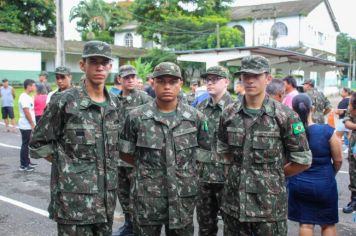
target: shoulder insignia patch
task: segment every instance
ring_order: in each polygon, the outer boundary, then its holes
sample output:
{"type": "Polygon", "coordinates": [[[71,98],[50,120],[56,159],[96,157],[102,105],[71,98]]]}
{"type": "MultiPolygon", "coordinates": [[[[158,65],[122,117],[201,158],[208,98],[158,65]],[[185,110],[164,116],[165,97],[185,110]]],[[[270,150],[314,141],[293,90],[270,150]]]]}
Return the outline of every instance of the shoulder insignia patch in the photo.
{"type": "Polygon", "coordinates": [[[295,134],[299,134],[305,132],[305,130],[304,126],[302,122],[297,122],[292,124],[293,132],[295,134]]]}

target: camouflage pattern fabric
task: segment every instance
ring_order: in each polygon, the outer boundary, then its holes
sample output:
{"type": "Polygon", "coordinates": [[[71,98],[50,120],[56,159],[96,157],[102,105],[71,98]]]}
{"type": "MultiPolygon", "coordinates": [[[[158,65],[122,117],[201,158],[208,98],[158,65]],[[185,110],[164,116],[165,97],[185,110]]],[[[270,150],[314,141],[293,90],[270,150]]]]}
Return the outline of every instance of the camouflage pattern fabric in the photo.
{"type": "Polygon", "coordinates": [[[235,218],[228,215],[224,215],[224,236],[252,236],[250,235],[259,236],[286,236],[288,231],[287,224],[287,220],[268,222],[256,222],[252,223],[248,222],[240,222],[235,218]]]}
{"type": "Polygon", "coordinates": [[[285,220],[287,217],[287,198],[285,185],[284,166],[286,162],[293,162],[306,165],[311,164],[312,158],[305,133],[296,128],[301,122],[297,114],[288,108],[266,96],[259,113],[253,116],[248,113],[244,104],[245,100],[236,102],[226,107],[222,114],[219,126],[217,152],[232,156],[233,160],[229,163],[227,158],[225,163],[231,165],[227,175],[224,187],[222,205],[222,209],[224,213],[237,219],[241,222],[268,222],[285,220]],[[289,153],[287,157],[285,153],[289,153]]]}
{"type": "Polygon", "coordinates": [[[94,104],[88,95],[84,83],[80,87],[68,89],[62,93],[60,99],[50,104],[46,110],[41,120],[37,125],[30,143],[30,153],[32,158],[42,158],[53,155],[51,179],[51,201],[49,207],[50,218],[62,224],[85,224],[108,223],[113,217],[116,202],[117,176],[118,140],[119,132],[118,101],[105,90],[107,101],[105,108],[94,104]]]}
{"type": "Polygon", "coordinates": [[[234,75],[238,77],[239,76],[243,73],[260,74],[265,73],[269,73],[270,71],[270,65],[269,60],[262,56],[258,55],[250,55],[252,56],[247,56],[243,58],[241,62],[241,66],[240,71],[235,72],[235,74],[234,75]]]}
{"type": "Polygon", "coordinates": [[[83,49],[82,58],[86,58],[91,57],[98,56],[107,58],[111,60],[113,59],[112,57],[112,53],[110,45],[106,43],[101,41],[97,41],[93,40],[93,41],[86,42],[83,49]]]}
{"type": "Polygon", "coordinates": [[[188,101],[188,98],[186,94],[181,90],[179,93],[177,98],[179,99],[177,100],[185,104],[190,105],[188,101]]]}
{"type": "Polygon", "coordinates": [[[77,236],[75,235],[82,236],[110,236],[112,235],[112,231],[111,226],[112,228],[113,221],[112,220],[107,223],[92,224],[84,225],[63,224],[57,224],[57,227],[58,235],[63,236],[77,236]]]}
{"type": "Polygon", "coordinates": [[[199,155],[205,155],[209,152],[210,146],[208,134],[204,128],[205,119],[203,114],[188,105],[179,102],[177,108],[175,117],[166,117],[159,112],[155,100],[138,108],[130,112],[125,122],[124,129],[120,137],[120,152],[129,154],[134,157],[135,165],[135,171],[132,183],[132,190],[131,195],[133,200],[134,216],[137,223],[137,227],[152,225],[167,225],[169,229],[181,229],[192,223],[198,184],[197,180],[196,161],[199,155]]]}
{"type": "MultiPolygon", "coordinates": [[[[356,144],[356,130],[352,130],[352,132],[351,136],[349,140],[349,151],[348,155],[349,165],[349,174],[350,182],[349,187],[350,191],[355,192],[356,192],[356,155],[353,154],[353,149],[356,144]]],[[[356,117],[352,117],[348,111],[344,119],[344,122],[349,121],[353,121],[351,122],[356,123],[356,117]]]]}
{"type": "Polygon", "coordinates": [[[132,66],[130,65],[124,65],[119,68],[119,73],[117,74],[121,77],[125,77],[129,75],[137,75],[136,69],[132,66]]]}
{"type": "Polygon", "coordinates": [[[55,71],[55,74],[64,75],[71,75],[71,72],[69,68],[62,66],[58,67],[57,67],[55,71]]]}
{"type": "MultiPolygon", "coordinates": [[[[152,225],[148,226],[134,227],[134,235],[137,236],[160,236],[161,234],[162,226],[164,225],[152,225]]],[[[170,229],[166,224],[165,229],[165,235],[170,236],[192,236],[194,233],[194,228],[193,223],[190,223],[183,228],[177,229],[170,229]]]]}
{"type": "Polygon", "coordinates": [[[181,79],[182,79],[181,71],[178,65],[175,64],[170,62],[163,62],[159,64],[154,68],[154,72],[152,73],[152,77],[155,78],[165,75],[169,75],[177,77],[181,79]]]}
{"type": "Polygon", "coordinates": [[[310,89],[312,90],[307,91],[308,96],[311,98],[312,104],[314,106],[315,110],[313,113],[313,121],[316,123],[323,124],[325,123],[324,114],[324,110],[332,107],[327,97],[325,97],[323,93],[314,88],[310,89]]]}
{"type": "Polygon", "coordinates": [[[220,208],[223,185],[225,180],[224,173],[224,159],[223,155],[216,152],[217,148],[217,130],[219,123],[221,113],[226,106],[233,103],[233,99],[227,91],[217,104],[213,104],[212,98],[207,99],[198,105],[197,109],[203,113],[208,119],[208,130],[210,141],[212,145],[211,151],[211,155],[204,156],[204,158],[199,160],[199,182],[200,182],[198,195],[197,210],[197,217],[199,225],[199,235],[216,235],[218,230],[217,222],[218,223],[217,215],[220,208]]]}
{"type": "Polygon", "coordinates": [[[201,75],[201,78],[205,78],[209,75],[215,75],[220,77],[227,78],[228,80],[229,76],[229,73],[227,69],[228,68],[226,68],[222,66],[211,66],[213,67],[209,67],[206,72],[201,75]]]}
{"type": "MultiPolygon", "coordinates": [[[[118,198],[122,208],[123,213],[130,213],[129,201],[130,203],[130,178],[132,174],[133,169],[134,168],[127,163],[119,159],[118,166],[118,174],[119,178],[118,179],[118,198]]],[[[121,92],[118,96],[120,108],[119,119],[120,128],[120,132],[122,131],[125,120],[130,111],[139,106],[147,103],[153,99],[144,92],[139,90],[134,90],[130,91],[128,96],[124,97],[121,92]]]]}

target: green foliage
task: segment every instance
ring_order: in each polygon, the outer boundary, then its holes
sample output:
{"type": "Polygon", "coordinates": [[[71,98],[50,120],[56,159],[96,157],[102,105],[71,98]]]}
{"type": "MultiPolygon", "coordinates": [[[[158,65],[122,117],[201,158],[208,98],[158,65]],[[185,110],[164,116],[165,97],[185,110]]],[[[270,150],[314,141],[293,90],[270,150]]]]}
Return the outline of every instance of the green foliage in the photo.
{"type": "Polygon", "coordinates": [[[241,35],[234,34],[237,31],[230,31],[223,27],[229,21],[227,15],[227,3],[233,2],[230,0],[195,0],[191,1],[185,0],[176,0],[172,1],[160,0],[151,1],[145,0],[136,0],[131,7],[132,17],[139,22],[137,32],[143,36],[147,40],[152,40],[163,45],[162,46],[178,50],[214,48],[217,46],[212,43],[216,34],[216,26],[219,24],[221,28],[220,32],[222,33],[221,40],[228,45],[232,45],[231,41],[234,37],[238,42],[242,41],[241,35]],[[185,7],[188,3],[193,4],[194,9],[185,7]],[[210,36],[210,45],[207,41],[210,36]],[[161,35],[158,38],[157,34],[161,35]],[[227,39],[224,38],[226,35],[227,39]]]}
{"type": "Polygon", "coordinates": [[[151,63],[151,64],[153,68],[160,63],[163,62],[169,61],[170,62],[177,63],[176,56],[175,54],[171,52],[158,49],[151,49],[146,55],[143,59],[142,57],[143,62],[146,63],[151,63]]]}
{"type": "Polygon", "coordinates": [[[128,64],[130,64],[135,67],[137,73],[139,78],[143,79],[144,80],[146,79],[147,75],[151,73],[153,69],[152,67],[152,63],[150,62],[143,62],[141,58],[139,58],[134,61],[134,62],[128,64]]]}
{"type": "Polygon", "coordinates": [[[3,31],[17,33],[40,36],[51,37],[55,36],[56,21],[55,10],[55,5],[54,1],[48,0],[16,0],[18,1],[10,0],[0,0],[0,31],[3,31]]]}
{"type": "MultiPolygon", "coordinates": [[[[242,34],[238,29],[225,26],[220,28],[220,45],[222,48],[227,47],[227,48],[234,47],[243,46],[244,44],[243,37],[242,39],[242,34]]],[[[212,34],[208,37],[207,41],[208,47],[212,48],[216,47],[217,43],[217,36],[216,34],[212,34]]]]}
{"type": "Polygon", "coordinates": [[[355,59],[356,44],[356,40],[348,36],[348,34],[344,33],[340,33],[337,38],[337,60],[340,61],[347,62],[348,64],[350,57],[350,45],[352,46],[353,50],[353,58],[355,59]]]}
{"type": "Polygon", "coordinates": [[[70,13],[69,20],[80,19],[78,20],[76,30],[81,33],[82,40],[91,40],[95,39],[104,41],[109,43],[113,43],[113,39],[116,28],[128,20],[128,15],[118,6],[114,3],[107,3],[102,0],[81,0],[78,5],[72,8],[70,13]]]}

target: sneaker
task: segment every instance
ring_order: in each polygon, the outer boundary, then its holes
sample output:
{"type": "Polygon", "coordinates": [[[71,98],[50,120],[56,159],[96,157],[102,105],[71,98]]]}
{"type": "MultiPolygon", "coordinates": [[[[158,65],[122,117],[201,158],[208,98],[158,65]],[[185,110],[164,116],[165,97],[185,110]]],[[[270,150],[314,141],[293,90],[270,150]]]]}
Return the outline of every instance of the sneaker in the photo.
{"type": "Polygon", "coordinates": [[[30,166],[29,166],[27,167],[26,167],[25,171],[27,172],[31,172],[35,170],[36,169],[30,166]]]}
{"type": "Polygon", "coordinates": [[[35,167],[39,165],[35,163],[34,163],[30,163],[29,166],[31,167],[35,167]]]}
{"type": "Polygon", "coordinates": [[[26,169],[26,167],[22,166],[20,166],[18,170],[21,171],[25,171],[26,169]]]}

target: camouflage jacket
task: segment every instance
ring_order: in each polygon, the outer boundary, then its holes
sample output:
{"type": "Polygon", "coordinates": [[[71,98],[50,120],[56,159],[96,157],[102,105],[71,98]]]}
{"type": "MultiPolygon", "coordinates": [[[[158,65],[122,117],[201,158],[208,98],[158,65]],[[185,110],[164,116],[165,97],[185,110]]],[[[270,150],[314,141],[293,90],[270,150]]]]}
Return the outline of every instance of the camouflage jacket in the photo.
{"type": "Polygon", "coordinates": [[[245,107],[243,102],[238,101],[230,105],[223,111],[220,122],[218,132],[218,152],[231,155],[233,159],[229,171],[226,178],[223,196],[222,209],[224,212],[236,218],[241,222],[266,222],[284,220],[287,218],[287,198],[285,185],[284,166],[287,162],[294,162],[302,164],[310,164],[312,159],[307,140],[302,124],[297,114],[290,109],[275,101],[267,96],[264,101],[259,114],[253,116],[249,114],[245,107]],[[288,152],[288,156],[284,155],[288,152]]]}
{"type": "Polygon", "coordinates": [[[332,107],[329,100],[328,99],[323,93],[314,88],[306,92],[311,99],[313,107],[314,105],[315,110],[313,113],[313,121],[316,123],[323,124],[325,123],[324,114],[324,110],[332,107]]]}
{"type": "Polygon", "coordinates": [[[227,91],[217,104],[213,104],[212,98],[205,100],[197,106],[197,109],[203,113],[207,117],[208,121],[208,130],[210,141],[212,145],[211,150],[211,156],[204,156],[203,159],[197,160],[201,162],[199,170],[199,179],[201,182],[216,183],[223,183],[225,179],[224,174],[224,159],[223,155],[216,152],[217,148],[217,132],[219,124],[220,118],[222,112],[225,107],[233,102],[232,98],[227,91]]]}
{"type": "Polygon", "coordinates": [[[51,178],[51,201],[49,207],[50,217],[59,223],[70,224],[88,224],[108,222],[108,220],[113,218],[116,200],[118,144],[119,133],[118,114],[118,100],[105,90],[108,102],[102,114],[100,107],[92,102],[83,83],[82,87],[69,89],[61,93],[61,97],[55,102],[51,102],[35,129],[30,144],[30,153],[32,158],[42,158],[53,155],[51,178]]]}
{"type": "Polygon", "coordinates": [[[168,224],[171,229],[184,227],[188,224],[192,222],[198,185],[197,181],[196,160],[199,155],[205,155],[209,153],[210,145],[204,115],[195,109],[187,105],[180,102],[178,103],[176,116],[170,119],[162,115],[157,108],[155,100],[134,110],[130,113],[126,120],[124,129],[121,134],[119,143],[121,152],[133,155],[135,162],[135,171],[132,183],[133,208],[137,222],[141,225],[147,225],[168,224]]]}
{"type": "Polygon", "coordinates": [[[186,96],[188,104],[191,105],[195,99],[195,93],[190,93],[186,96]]]}
{"type": "MultiPolygon", "coordinates": [[[[143,104],[145,104],[153,100],[151,96],[150,96],[145,92],[139,90],[133,89],[128,96],[124,97],[121,92],[118,96],[120,109],[119,117],[120,133],[121,133],[126,118],[130,111],[139,106],[143,104]]],[[[119,159],[118,164],[118,166],[131,167],[129,164],[119,159]]]]}
{"type": "Polygon", "coordinates": [[[179,101],[185,103],[183,104],[187,104],[190,105],[188,101],[187,96],[183,90],[181,90],[178,95],[178,99],[179,101]]]}

